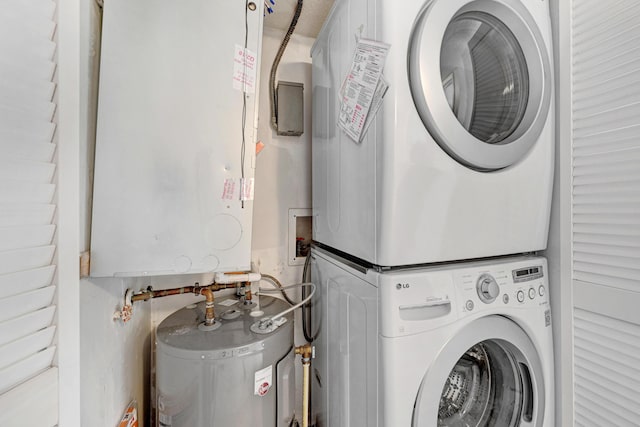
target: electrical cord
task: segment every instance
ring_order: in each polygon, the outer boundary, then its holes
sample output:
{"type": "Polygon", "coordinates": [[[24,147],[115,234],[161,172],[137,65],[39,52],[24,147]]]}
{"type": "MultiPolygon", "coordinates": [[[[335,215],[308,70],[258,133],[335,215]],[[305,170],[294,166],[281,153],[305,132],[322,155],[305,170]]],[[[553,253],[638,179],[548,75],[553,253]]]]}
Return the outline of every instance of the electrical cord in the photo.
{"type": "Polygon", "coordinates": [[[274,129],[277,130],[277,122],[275,84],[275,80],[278,66],[294,31],[302,11],[303,0],[298,0],[295,12],[287,32],[282,41],[271,68],[269,85],[271,109],[272,116],[271,119],[271,123],[274,129]]]}
{"type": "MultiPolygon", "coordinates": [[[[310,301],[302,306],[302,328],[304,337],[307,342],[312,343],[317,336],[317,333],[312,335],[311,328],[312,315],[311,308],[311,303],[310,301]]],[[[302,276],[302,283],[310,281],[310,272],[309,268],[311,259],[311,254],[310,251],[305,260],[302,276]]],[[[304,300],[307,296],[308,288],[302,288],[302,297],[304,300]]]]}
{"type": "MultiPolygon", "coordinates": [[[[260,325],[264,324],[271,323],[305,304],[312,298],[315,293],[316,289],[316,285],[312,283],[299,283],[301,284],[292,285],[283,287],[282,289],[288,289],[300,287],[311,287],[312,290],[309,296],[300,302],[277,314],[269,317],[264,318],[260,320],[260,325]]],[[[263,293],[280,292],[280,289],[273,289],[259,288],[259,294],[263,293]]]]}
{"type": "MultiPolygon", "coordinates": [[[[288,295],[284,289],[283,285],[281,283],[278,279],[273,276],[264,274],[262,274],[260,279],[266,279],[276,285],[276,286],[281,292],[284,298],[289,304],[294,305],[296,304],[288,295]]],[[[305,282],[303,279],[303,283],[305,282]]],[[[304,287],[303,290],[305,289],[304,287]]]]}

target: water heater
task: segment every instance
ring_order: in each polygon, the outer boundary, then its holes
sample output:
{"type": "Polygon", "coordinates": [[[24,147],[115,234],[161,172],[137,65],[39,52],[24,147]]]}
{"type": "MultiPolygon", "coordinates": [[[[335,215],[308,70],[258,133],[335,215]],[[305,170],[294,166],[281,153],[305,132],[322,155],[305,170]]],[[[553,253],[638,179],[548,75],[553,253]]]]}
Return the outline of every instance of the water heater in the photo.
{"type": "MultiPolygon", "coordinates": [[[[204,319],[204,302],[185,307],[169,316],[158,326],[156,336],[156,378],[158,419],[160,427],[200,427],[223,426],[288,427],[294,415],[295,393],[293,337],[293,315],[289,313],[284,324],[271,333],[262,334],[253,332],[252,327],[259,318],[249,315],[256,305],[248,306],[232,297],[215,302],[217,327],[207,331],[200,326],[204,319]]],[[[264,311],[264,316],[272,316],[285,310],[290,306],[278,299],[264,296],[260,298],[260,310],[264,311]]]]}
{"type": "Polygon", "coordinates": [[[257,101],[262,33],[263,2],[192,0],[110,0],[104,5],[96,143],[91,252],[91,275],[95,277],[114,276],[135,276],[236,271],[249,270],[257,119],[257,101]]]}

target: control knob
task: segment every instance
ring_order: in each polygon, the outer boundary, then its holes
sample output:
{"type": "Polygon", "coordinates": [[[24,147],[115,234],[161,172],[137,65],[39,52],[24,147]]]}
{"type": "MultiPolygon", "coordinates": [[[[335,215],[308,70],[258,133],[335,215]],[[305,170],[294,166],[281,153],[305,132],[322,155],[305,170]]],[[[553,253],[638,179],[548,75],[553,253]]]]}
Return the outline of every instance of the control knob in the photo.
{"type": "Polygon", "coordinates": [[[499,286],[496,281],[494,277],[489,274],[483,274],[478,278],[477,285],[477,292],[479,297],[481,301],[487,304],[491,303],[499,296],[500,292],[499,286]]]}

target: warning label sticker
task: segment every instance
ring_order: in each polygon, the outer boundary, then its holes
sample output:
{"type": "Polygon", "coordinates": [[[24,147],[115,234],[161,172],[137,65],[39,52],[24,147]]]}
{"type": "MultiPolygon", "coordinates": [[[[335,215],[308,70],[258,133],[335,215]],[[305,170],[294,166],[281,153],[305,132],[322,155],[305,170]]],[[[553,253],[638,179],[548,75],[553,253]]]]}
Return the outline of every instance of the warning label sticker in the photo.
{"type": "Polygon", "coordinates": [[[272,383],[272,365],[268,366],[255,372],[254,381],[254,394],[260,396],[265,396],[268,392],[271,387],[272,383]]]}

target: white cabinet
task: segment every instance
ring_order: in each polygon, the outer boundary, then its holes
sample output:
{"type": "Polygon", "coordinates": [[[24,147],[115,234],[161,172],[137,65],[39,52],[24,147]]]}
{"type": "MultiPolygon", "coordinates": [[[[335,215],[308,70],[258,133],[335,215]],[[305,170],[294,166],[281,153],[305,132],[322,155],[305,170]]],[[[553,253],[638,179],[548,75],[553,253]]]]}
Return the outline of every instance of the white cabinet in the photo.
{"type": "Polygon", "coordinates": [[[263,3],[230,2],[157,0],[109,0],[104,7],[93,206],[91,275],[95,277],[112,276],[134,276],[245,270],[250,267],[251,223],[253,202],[250,190],[241,201],[240,189],[243,181],[248,187],[253,183],[257,118],[257,89],[262,29],[263,3]],[[255,62],[243,64],[241,60],[245,43],[255,62]],[[238,85],[242,73],[253,79],[250,85],[238,85]]]}

